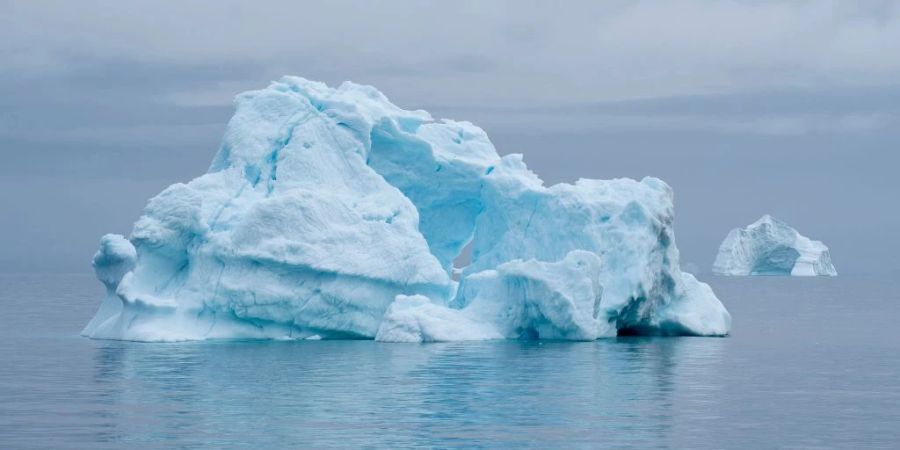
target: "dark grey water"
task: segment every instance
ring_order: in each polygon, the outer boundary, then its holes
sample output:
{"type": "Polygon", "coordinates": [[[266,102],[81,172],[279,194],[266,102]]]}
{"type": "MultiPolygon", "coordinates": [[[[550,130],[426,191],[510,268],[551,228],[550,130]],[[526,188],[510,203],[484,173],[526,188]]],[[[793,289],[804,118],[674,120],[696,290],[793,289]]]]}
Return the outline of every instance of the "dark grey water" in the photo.
{"type": "Polygon", "coordinates": [[[102,288],[89,276],[0,276],[0,448],[405,448],[410,447],[577,448],[900,448],[900,342],[896,325],[900,319],[899,283],[889,278],[784,279],[776,278],[732,279],[707,277],[734,315],[734,332],[730,338],[621,338],[588,343],[497,342],[414,345],[365,342],[233,342],[161,344],[92,341],[76,336],[99,303],[102,288]]]}

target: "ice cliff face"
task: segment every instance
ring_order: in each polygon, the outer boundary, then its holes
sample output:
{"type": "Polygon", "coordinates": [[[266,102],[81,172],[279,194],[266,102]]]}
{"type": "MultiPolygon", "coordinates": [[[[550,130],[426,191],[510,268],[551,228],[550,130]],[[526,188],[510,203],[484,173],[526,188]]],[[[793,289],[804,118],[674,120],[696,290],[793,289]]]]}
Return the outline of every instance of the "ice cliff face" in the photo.
{"type": "Polygon", "coordinates": [[[836,276],[837,274],[831,260],[828,248],[820,241],[815,241],[803,236],[786,224],[768,215],[764,216],[744,229],[733,229],[721,244],[712,272],[722,275],[747,276],[752,275],[813,276],[836,276]]]}
{"type": "Polygon", "coordinates": [[[89,337],[149,341],[195,340],[217,338],[375,338],[387,341],[435,341],[513,338],[594,339],[619,333],[725,335],[730,329],[730,316],[708,287],[680,271],[674,241],[672,191],[660,179],[585,181],[546,187],[517,154],[500,157],[483,131],[468,122],[434,121],[426,112],[401,110],[374,88],[348,83],[336,89],[300,78],[286,77],[263,90],[240,94],[220,149],[207,173],[186,184],[172,185],[150,201],[129,238],[107,234],[93,263],[108,292],[106,300],[84,332],[89,337]],[[471,242],[472,260],[457,283],[451,279],[454,258],[471,242]]]}

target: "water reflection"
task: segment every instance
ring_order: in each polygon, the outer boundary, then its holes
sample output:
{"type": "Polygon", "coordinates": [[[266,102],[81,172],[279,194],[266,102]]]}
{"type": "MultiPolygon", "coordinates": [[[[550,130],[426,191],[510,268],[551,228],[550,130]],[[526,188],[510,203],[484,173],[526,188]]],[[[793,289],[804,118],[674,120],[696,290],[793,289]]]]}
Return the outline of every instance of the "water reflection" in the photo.
{"type": "Polygon", "coordinates": [[[587,447],[599,441],[644,447],[668,440],[676,427],[693,426],[675,421],[686,405],[697,405],[714,398],[718,389],[715,375],[724,340],[683,338],[623,338],[589,343],[541,342],[503,342],[396,345],[362,341],[318,342],[234,342],[173,344],[97,343],[94,350],[94,380],[101,387],[97,401],[107,406],[99,411],[96,441],[138,445],[154,443],[203,444],[233,444],[316,447],[369,445],[395,448],[424,445],[473,447],[485,442],[502,442],[515,447],[541,447],[561,442],[587,447]]]}
{"type": "Polygon", "coordinates": [[[233,448],[399,448],[416,447],[597,448],[741,448],[895,448],[899,440],[900,354],[897,350],[896,324],[900,319],[897,279],[760,280],[720,279],[715,287],[737,319],[733,335],[727,339],[630,337],[587,343],[539,342],[499,342],[420,345],[395,345],[367,342],[221,342],[166,344],[88,341],[76,335],[93,313],[102,290],[92,277],[0,277],[0,366],[0,448],[83,448],[87,449],[228,447],[233,448]]]}

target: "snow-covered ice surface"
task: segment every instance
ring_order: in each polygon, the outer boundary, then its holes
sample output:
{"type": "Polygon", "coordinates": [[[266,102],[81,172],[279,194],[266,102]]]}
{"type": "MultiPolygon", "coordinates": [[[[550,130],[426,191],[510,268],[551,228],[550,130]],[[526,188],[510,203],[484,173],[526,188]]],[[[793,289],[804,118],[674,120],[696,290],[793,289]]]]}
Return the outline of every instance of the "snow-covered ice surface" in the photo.
{"type": "Polygon", "coordinates": [[[620,334],[726,335],[732,319],[709,287],[679,269],[673,229],[673,192],[660,179],[579,180],[573,184],[544,185],[516,153],[500,158],[484,131],[468,122],[432,119],[428,112],[402,110],[374,88],[346,82],[337,89],[296,77],[285,77],[265,89],[240,94],[220,149],[207,173],[187,183],[172,185],[150,201],[129,237],[105,235],[93,263],[99,279],[107,286],[108,297],[83,333],[88,337],[145,341],[169,341],[226,338],[308,339],[363,338],[407,342],[524,338],[588,340],[620,334]],[[472,262],[461,270],[452,264],[465,246],[472,243],[472,262]]]}
{"type": "Polygon", "coordinates": [[[828,248],[821,241],[815,241],[801,235],[785,223],[768,215],[764,216],[747,227],[732,230],[721,244],[713,268],[713,272],[720,275],[743,276],[759,275],[792,276],[836,276],[837,272],[833,266],[828,248]]]}

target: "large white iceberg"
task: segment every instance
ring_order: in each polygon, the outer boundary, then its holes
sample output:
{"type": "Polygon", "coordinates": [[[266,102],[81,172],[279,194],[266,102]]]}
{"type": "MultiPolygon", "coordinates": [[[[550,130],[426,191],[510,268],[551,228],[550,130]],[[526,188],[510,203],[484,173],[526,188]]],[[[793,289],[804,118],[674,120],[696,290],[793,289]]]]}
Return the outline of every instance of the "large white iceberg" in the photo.
{"type": "Polygon", "coordinates": [[[720,275],[743,276],[759,275],[792,276],[837,276],[836,271],[832,263],[828,248],[821,241],[815,241],[803,236],[785,223],[769,215],[766,215],[747,227],[732,230],[721,244],[713,267],[713,272],[720,275]]]}
{"type": "Polygon", "coordinates": [[[483,131],[469,122],[436,121],[426,112],[401,110],[374,88],[346,82],[336,89],[297,77],[285,77],[266,89],[240,94],[220,149],[207,173],[187,183],[172,185],[150,201],[128,238],[106,235],[93,263],[109,294],[83,334],[93,338],[160,341],[242,338],[294,339],[363,338],[408,342],[516,338],[588,340],[620,334],[725,335],[730,331],[730,316],[708,286],[680,271],[673,231],[673,194],[660,179],[585,180],[548,187],[525,166],[519,153],[500,157],[483,131]],[[471,245],[471,263],[462,269],[452,266],[466,245],[471,245]]]}

